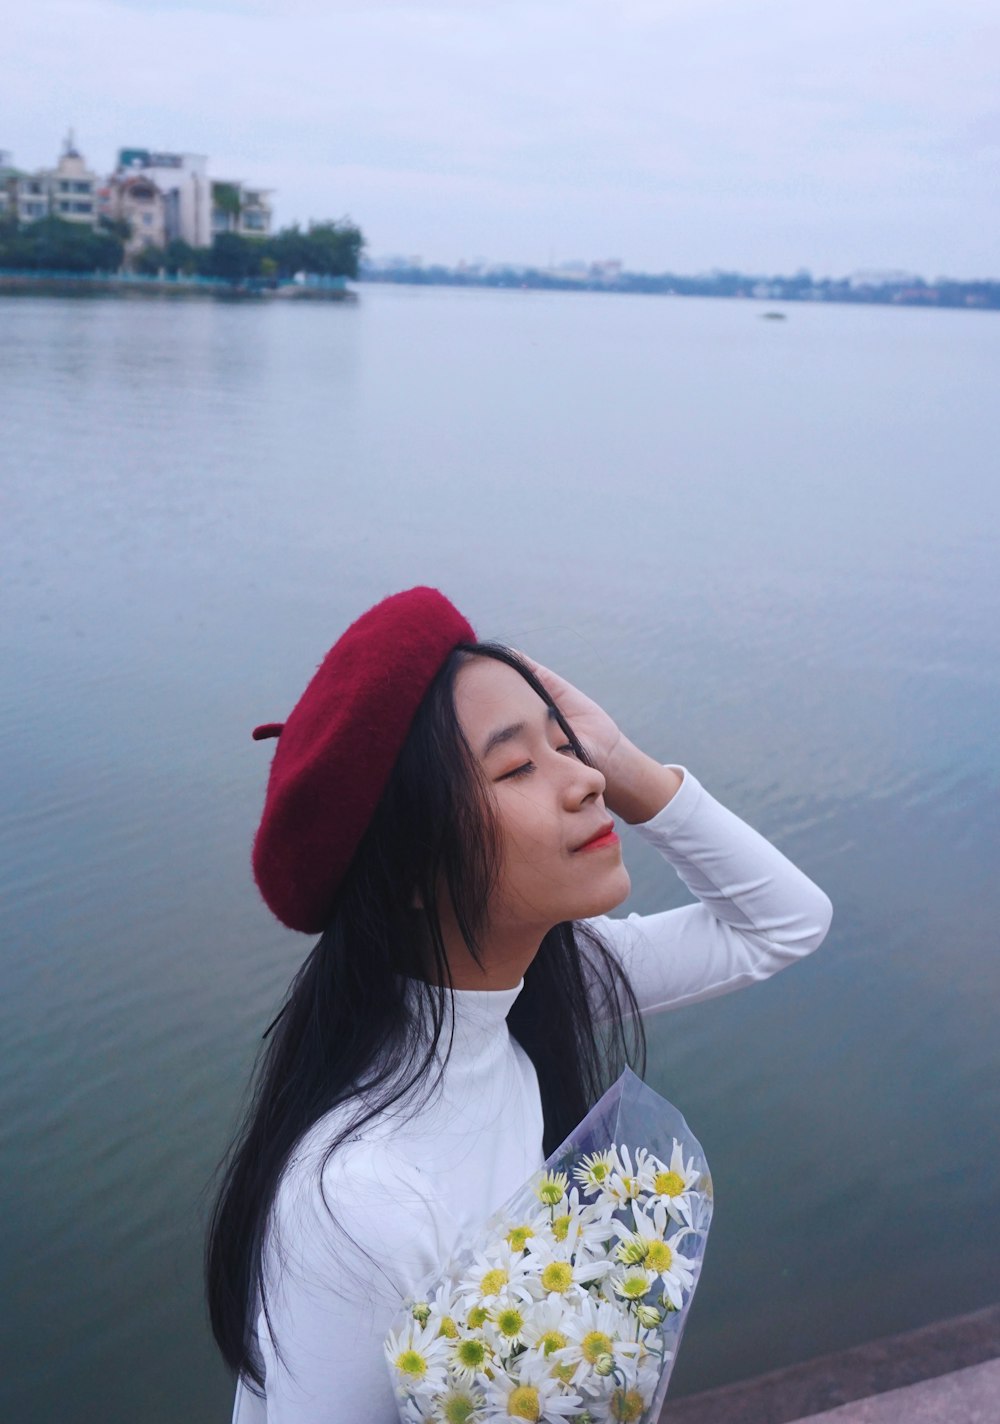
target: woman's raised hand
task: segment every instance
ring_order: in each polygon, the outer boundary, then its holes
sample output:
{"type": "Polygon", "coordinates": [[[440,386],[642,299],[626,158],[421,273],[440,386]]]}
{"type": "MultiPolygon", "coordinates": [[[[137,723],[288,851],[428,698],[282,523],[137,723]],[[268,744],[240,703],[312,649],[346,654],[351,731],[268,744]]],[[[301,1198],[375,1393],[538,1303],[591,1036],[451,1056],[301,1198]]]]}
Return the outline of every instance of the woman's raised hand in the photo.
{"type": "Polygon", "coordinates": [[[652,818],[671,800],[682,784],[682,777],[672,767],[664,766],[643,752],[623,734],[609,714],[598,704],[556,673],[533,660],[525,652],[518,653],[546,689],[606,780],[605,803],[612,812],[631,824],[641,823],[652,818]]]}
{"type": "Polygon", "coordinates": [[[597,768],[606,776],[614,753],[622,741],[622,734],[616,723],[602,707],[559,675],[535,661],[519,649],[518,654],[546,689],[588,752],[597,768]]]}

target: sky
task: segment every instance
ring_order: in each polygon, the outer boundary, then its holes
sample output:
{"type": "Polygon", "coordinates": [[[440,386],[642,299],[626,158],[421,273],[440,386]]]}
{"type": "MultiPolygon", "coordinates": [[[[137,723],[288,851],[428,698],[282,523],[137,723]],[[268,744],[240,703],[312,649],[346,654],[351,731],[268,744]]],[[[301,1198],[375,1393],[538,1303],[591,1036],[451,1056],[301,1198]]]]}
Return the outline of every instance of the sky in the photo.
{"type": "Polygon", "coordinates": [[[900,269],[927,277],[1000,277],[1000,6],[993,0],[562,0],[116,0],[1,0],[0,144],[23,169],[53,165],[69,126],[90,165],[105,174],[121,145],[207,154],[210,174],[273,189],[277,224],[349,216],[361,226],[372,255],[418,255],[426,261],[505,260],[540,266],[574,260],[618,259],[634,271],[791,273],[806,267],[818,277],[900,269]]]}

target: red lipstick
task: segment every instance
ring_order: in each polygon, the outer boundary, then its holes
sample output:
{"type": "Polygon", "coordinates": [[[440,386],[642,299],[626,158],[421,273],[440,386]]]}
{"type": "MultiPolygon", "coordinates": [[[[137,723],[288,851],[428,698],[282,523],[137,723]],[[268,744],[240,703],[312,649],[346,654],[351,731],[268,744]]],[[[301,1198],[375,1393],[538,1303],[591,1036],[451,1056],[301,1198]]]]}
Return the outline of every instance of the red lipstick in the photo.
{"type": "Polygon", "coordinates": [[[598,832],[596,836],[576,849],[579,850],[596,850],[602,848],[619,845],[620,841],[614,829],[613,822],[610,822],[598,832]]]}

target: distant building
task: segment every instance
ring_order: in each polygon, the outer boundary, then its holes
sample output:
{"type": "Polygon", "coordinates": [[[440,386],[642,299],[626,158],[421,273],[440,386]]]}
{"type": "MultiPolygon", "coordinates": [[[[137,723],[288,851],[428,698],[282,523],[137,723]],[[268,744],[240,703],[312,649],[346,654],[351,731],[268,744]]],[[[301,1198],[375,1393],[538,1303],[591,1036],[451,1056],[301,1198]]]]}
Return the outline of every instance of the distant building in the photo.
{"type": "Polygon", "coordinates": [[[20,172],[13,163],[13,157],[10,151],[0,149],[0,221],[16,209],[16,200],[13,190],[14,180],[21,176],[20,172]]]}
{"type": "Polygon", "coordinates": [[[10,167],[7,171],[4,207],[6,211],[15,213],[19,222],[28,223],[48,216],[96,227],[98,219],[97,197],[98,175],[87,168],[85,161],[75,147],[70,132],[55,169],[41,169],[32,174],[24,173],[10,167]]]}
{"type": "Polygon", "coordinates": [[[166,217],[167,203],[163,194],[154,182],[142,172],[115,172],[98,194],[100,215],[114,221],[126,221],[131,233],[125,241],[124,255],[127,263],[146,247],[152,246],[163,247],[167,240],[166,217]]]}
{"type": "Polygon", "coordinates": [[[898,268],[888,270],[873,270],[857,271],[848,278],[848,284],[851,289],[856,291],[868,288],[901,287],[919,283],[920,279],[912,273],[898,268]]]}
{"type": "Polygon", "coordinates": [[[212,234],[234,233],[244,236],[264,236],[270,233],[272,216],[270,197],[271,190],[248,187],[240,181],[213,180],[211,184],[212,196],[212,234]]]}
{"type": "Polygon", "coordinates": [[[207,158],[201,155],[161,152],[138,148],[119,149],[116,177],[141,176],[153,183],[163,198],[164,241],[180,239],[193,246],[208,247],[212,240],[211,185],[207,175],[207,158]]]}

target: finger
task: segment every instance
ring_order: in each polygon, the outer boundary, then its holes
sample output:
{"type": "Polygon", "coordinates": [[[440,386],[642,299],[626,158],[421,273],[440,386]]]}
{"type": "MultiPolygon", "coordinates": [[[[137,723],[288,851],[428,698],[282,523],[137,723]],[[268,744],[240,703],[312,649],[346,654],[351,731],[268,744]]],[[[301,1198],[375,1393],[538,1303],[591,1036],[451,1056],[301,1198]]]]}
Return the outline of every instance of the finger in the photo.
{"type": "Polygon", "coordinates": [[[516,653],[525,663],[534,676],[554,695],[557,688],[561,690],[564,684],[562,679],[549,668],[541,664],[519,649],[514,649],[516,653]]]}

